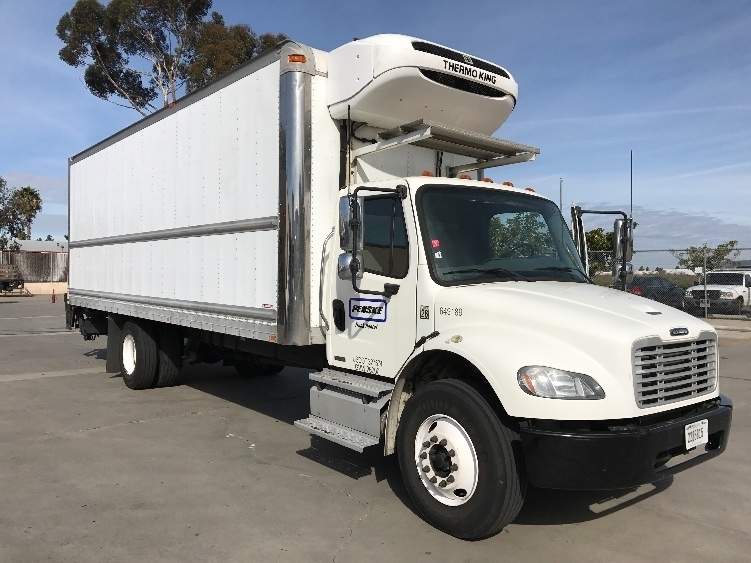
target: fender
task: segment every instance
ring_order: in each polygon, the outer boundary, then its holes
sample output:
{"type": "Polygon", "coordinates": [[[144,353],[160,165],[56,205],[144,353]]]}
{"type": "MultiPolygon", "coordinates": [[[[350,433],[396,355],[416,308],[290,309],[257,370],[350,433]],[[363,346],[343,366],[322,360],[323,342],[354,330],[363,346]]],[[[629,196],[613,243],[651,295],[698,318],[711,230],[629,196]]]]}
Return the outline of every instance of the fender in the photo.
{"type": "MultiPolygon", "coordinates": [[[[453,356],[462,362],[471,365],[490,388],[492,387],[483,371],[474,358],[469,357],[465,354],[439,346],[424,348],[420,353],[409,360],[397,375],[394,388],[386,414],[384,425],[384,455],[394,454],[397,429],[406,402],[411,395],[411,391],[405,391],[406,383],[431,359],[439,355],[453,356]]],[[[500,398],[494,390],[495,395],[500,403],[500,398]]]]}

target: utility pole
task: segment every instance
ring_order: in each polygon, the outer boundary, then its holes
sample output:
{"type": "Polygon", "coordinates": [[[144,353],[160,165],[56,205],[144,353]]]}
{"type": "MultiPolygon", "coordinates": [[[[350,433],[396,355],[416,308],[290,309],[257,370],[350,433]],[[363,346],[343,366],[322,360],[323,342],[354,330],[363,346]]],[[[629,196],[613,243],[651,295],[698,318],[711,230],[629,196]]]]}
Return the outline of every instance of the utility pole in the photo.
{"type": "Polygon", "coordinates": [[[559,179],[559,207],[561,211],[562,213],[563,211],[563,207],[562,203],[563,195],[563,179],[561,176],[559,179]]]}

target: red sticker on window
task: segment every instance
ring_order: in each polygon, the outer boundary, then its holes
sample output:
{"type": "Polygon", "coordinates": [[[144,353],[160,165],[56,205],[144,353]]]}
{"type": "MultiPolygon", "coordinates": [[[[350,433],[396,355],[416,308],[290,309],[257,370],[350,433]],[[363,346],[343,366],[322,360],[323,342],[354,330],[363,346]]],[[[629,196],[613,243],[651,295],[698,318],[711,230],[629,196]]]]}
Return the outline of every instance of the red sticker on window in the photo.
{"type": "Polygon", "coordinates": [[[432,244],[432,248],[435,249],[440,248],[440,240],[438,239],[432,239],[431,244],[432,244]]]}

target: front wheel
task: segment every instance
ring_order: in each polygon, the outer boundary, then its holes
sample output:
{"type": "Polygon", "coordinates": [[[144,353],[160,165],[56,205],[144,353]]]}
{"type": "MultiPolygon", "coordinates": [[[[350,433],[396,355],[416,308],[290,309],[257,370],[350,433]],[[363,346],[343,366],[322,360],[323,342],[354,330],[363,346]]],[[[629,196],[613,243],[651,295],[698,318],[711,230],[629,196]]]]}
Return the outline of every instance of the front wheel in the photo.
{"type": "Polygon", "coordinates": [[[480,539],[497,533],[515,518],[523,505],[525,488],[513,446],[516,435],[499,418],[479,392],[463,381],[444,378],[421,387],[405,406],[397,437],[397,451],[400,469],[406,489],[417,510],[424,519],[441,530],[462,539],[480,539]]]}

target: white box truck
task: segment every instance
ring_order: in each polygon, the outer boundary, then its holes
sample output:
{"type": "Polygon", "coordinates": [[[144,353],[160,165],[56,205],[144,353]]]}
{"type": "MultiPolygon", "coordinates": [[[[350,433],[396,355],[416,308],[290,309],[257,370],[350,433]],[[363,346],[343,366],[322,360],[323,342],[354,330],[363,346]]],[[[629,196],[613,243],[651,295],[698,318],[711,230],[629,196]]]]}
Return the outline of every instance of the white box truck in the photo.
{"type": "MultiPolygon", "coordinates": [[[[323,52],[291,41],[69,159],[70,286],[66,305],[68,326],[91,338],[107,333],[107,371],[122,373],[126,385],[134,390],[176,384],[183,361],[222,360],[243,370],[274,372],[286,365],[310,367],[310,415],[295,424],[314,435],[358,451],[379,446],[386,455],[397,454],[404,484],[417,511],[431,524],[461,538],[481,538],[495,533],[515,518],[524,500],[526,485],[570,489],[619,489],[657,480],[722,453],[728,441],[732,406],[719,392],[717,334],[709,324],[660,303],[593,284],[587,273],[581,209],[574,209],[574,238],[555,203],[535,192],[484,181],[483,169],[533,160],[539,152],[535,147],[491,137],[517,104],[517,84],[506,68],[428,41],[397,35],[378,35],[323,52]]],[[[625,276],[631,236],[627,217],[615,221],[616,257],[625,276]]]]}

